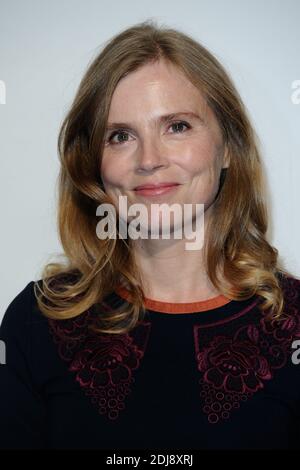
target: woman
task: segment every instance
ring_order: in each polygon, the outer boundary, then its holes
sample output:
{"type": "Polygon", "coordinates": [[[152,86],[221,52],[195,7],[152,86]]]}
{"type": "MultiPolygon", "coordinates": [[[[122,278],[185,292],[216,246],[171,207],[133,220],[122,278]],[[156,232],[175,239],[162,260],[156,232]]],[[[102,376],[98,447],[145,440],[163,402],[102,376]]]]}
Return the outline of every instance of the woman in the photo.
{"type": "Polygon", "coordinates": [[[277,250],[266,240],[267,216],[261,161],[254,132],[238,93],[223,67],[205,48],[184,33],[145,22],[123,31],[109,42],[87,70],[59,135],[59,152],[61,159],[59,186],[58,225],[67,263],[49,263],[38,282],[31,281],[7,308],[1,328],[1,336],[7,347],[7,364],[1,367],[1,431],[1,446],[11,448],[141,448],[145,449],[290,448],[300,446],[300,370],[295,361],[294,341],[300,337],[299,308],[300,281],[279,266],[277,250]],[[187,236],[163,238],[165,227],[173,234],[182,226],[183,220],[152,219],[149,213],[156,203],[182,208],[186,203],[193,211],[185,222],[190,228],[198,222],[197,204],[204,209],[203,244],[199,249],[186,249],[187,236]],[[146,209],[146,217],[138,221],[145,237],[105,237],[104,225],[100,225],[97,208],[104,204],[116,209],[119,219],[114,219],[117,234],[134,219],[119,202],[124,197],[129,207],[136,203],[146,209]]]}

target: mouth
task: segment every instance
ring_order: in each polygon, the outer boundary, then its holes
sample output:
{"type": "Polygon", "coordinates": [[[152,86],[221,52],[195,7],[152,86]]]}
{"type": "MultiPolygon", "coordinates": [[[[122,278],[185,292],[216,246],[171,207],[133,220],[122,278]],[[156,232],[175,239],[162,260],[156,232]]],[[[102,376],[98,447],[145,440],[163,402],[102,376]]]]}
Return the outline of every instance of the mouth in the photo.
{"type": "Polygon", "coordinates": [[[155,196],[171,192],[172,191],[176,190],[180,185],[179,183],[161,183],[159,184],[149,184],[145,185],[137,186],[134,190],[137,194],[145,196],[155,196]]]}

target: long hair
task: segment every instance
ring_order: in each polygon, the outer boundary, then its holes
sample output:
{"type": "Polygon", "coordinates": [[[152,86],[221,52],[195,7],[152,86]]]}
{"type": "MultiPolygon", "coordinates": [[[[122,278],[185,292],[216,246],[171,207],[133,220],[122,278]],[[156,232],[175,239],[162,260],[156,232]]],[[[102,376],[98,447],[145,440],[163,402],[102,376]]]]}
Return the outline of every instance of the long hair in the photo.
{"type": "Polygon", "coordinates": [[[76,317],[94,305],[101,305],[105,298],[121,283],[126,283],[132,299],[115,309],[100,309],[97,331],[104,333],[125,333],[135,326],[145,313],[145,300],[141,278],[132,253],[130,243],[121,238],[99,239],[96,235],[96,209],[101,203],[113,203],[104,190],[100,170],[107,119],[113,93],[120,80],[143,65],[163,59],[178,67],[203,95],[216,117],[222,133],[224,145],[229,155],[230,165],[223,173],[220,187],[207,228],[209,234],[204,241],[204,256],[206,272],[213,285],[228,298],[235,300],[245,300],[256,294],[261,298],[259,308],[268,312],[269,318],[278,320],[283,316],[284,299],[280,278],[290,274],[279,265],[278,250],[266,240],[268,217],[262,163],[258,148],[258,139],[248,117],[245,107],[229,75],[216,58],[204,47],[192,38],[178,30],[156,25],[151,19],[128,28],[112,38],[87,68],[70,109],[64,119],[58,136],[58,151],[60,159],[60,171],[58,179],[58,229],[65,261],[48,263],[43,269],[41,282],[37,281],[34,287],[39,308],[48,318],[65,319],[76,317]]]}

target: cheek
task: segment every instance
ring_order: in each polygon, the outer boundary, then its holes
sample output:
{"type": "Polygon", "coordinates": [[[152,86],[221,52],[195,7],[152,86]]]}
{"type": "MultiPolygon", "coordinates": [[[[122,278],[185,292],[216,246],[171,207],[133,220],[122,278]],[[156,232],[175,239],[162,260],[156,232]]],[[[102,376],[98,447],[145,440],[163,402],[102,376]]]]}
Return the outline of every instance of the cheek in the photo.
{"type": "Polygon", "coordinates": [[[178,154],[177,163],[188,172],[192,176],[208,173],[207,174],[213,173],[218,166],[218,149],[213,141],[208,139],[200,142],[196,142],[192,143],[188,146],[183,146],[181,154],[178,154]],[[183,157],[180,161],[180,156],[183,157]]]}
{"type": "Polygon", "coordinates": [[[188,180],[191,180],[187,197],[189,202],[196,203],[204,203],[208,208],[214,199],[219,186],[219,175],[221,158],[220,158],[222,149],[213,139],[207,138],[197,142],[187,148],[183,149],[183,153],[184,157],[180,165],[188,176],[188,180]]]}
{"type": "Polygon", "coordinates": [[[100,168],[101,176],[103,182],[105,186],[117,186],[121,183],[119,182],[124,180],[125,172],[126,174],[125,170],[120,162],[116,162],[111,159],[105,159],[105,157],[102,161],[100,168]]]}

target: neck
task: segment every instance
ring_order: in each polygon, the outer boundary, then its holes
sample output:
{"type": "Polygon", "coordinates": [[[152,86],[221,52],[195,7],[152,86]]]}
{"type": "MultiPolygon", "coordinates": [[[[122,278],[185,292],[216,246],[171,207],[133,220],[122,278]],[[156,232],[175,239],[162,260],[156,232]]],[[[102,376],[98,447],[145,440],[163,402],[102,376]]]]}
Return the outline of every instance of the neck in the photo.
{"type": "Polygon", "coordinates": [[[173,239],[139,239],[134,241],[133,246],[133,253],[135,261],[141,276],[145,297],[167,302],[190,302],[209,299],[220,295],[220,291],[215,288],[209,279],[206,273],[205,264],[203,256],[203,248],[195,250],[186,250],[186,239],[175,240],[173,239]]]}

